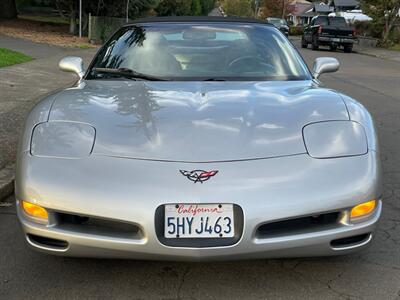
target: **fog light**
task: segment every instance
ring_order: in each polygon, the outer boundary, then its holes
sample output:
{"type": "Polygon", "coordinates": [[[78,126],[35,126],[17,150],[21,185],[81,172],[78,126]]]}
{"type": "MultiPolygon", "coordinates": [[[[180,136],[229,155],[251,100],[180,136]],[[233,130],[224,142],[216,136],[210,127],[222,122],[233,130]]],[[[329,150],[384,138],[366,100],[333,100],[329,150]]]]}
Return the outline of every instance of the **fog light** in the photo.
{"type": "Polygon", "coordinates": [[[46,210],[42,207],[29,202],[23,201],[22,202],[22,207],[27,214],[33,217],[35,217],[40,219],[47,220],[48,218],[48,214],[46,210]]]}
{"type": "Polygon", "coordinates": [[[358,205],[352,208],[350,217],[352,218],[350,219],[361,217],[370,214],[375,209],[376,205],[376,200],[370,200],[372,201],[365,202],[358,205]]]}

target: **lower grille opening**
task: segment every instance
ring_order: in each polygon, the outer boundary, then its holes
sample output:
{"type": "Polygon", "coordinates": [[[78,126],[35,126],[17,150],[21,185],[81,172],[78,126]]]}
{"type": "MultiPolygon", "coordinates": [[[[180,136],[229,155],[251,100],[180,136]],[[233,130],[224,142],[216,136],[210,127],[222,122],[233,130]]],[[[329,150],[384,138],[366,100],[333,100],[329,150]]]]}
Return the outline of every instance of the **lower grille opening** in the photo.
{"type": "Polygon", "coordinates": [[[274,222],[264,224],[259,227],[256,234],[258,238],[267,238],[300,234],[311,232],[326,230],[334,227],[338,225],[340,215],[339,211],[330,213],[323,214],[290,219],[274,222]]]}
{"type": "Polygon", "coordinates": [[[66,241],[55,239],[29,234],[28,233],[28,238],[31,242],[40,246],[51,248],[60,249],[65,249],[68,247],[68,243],[66,241]]]}
{"type": "Polygon", "coordinates": [[[141,239],[142,234],[140,228],[136,225],[120,221],[91,217],[62,213],[56,213],[57,227],[62,229],[69,230],[81,233],[111,237],[131,239],[141,239]]]}
{"type": "Polygon", "coordinates": [[[365,234],[359,235],[338,239],[331,241],[331,246],[334,248],[343,248],[351,246],[355,246],[363,243],[369,239],[371,234],[369,233],[365,234]]]}

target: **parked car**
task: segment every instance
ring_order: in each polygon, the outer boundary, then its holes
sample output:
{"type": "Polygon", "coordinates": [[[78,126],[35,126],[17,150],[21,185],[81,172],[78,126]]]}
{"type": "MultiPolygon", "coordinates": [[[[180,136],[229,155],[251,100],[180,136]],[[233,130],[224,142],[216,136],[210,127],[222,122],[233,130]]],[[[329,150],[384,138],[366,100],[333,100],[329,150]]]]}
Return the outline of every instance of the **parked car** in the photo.
{"type": "Polygon", "coordinates": [[[163,260],[229,260],[258,258],[318,256],[349,254],[370,245],[382,208],[380,154],[373,121],[367,110],[354,99],[321,85],[317,78],[322,74],[338,70],[339,62],[334,58],[316,58],[312,74],[292,43],[270,24],[252,19],[213,17],[179,17],[137,20],[116,32],[98,52],[86,70],[80,57],[67,57],[60,61],[60,69],[78,74],[80,80],[74,85],[45,98],[30,112],[24,127],[17,156],[16,187],[17,212],[26,242],[35,249],[55,255],[163,260]]]}
{"type": "Polygon", "coordinates": [[[313,50],[318,50],[320,46],[329,46],[332,51],[334,51],[339,47],[343,47],[344,52],[348,53],[352,52],[353,45],[357,40],[355,34],[355,30],[349,26],[346,22],[345,18],[341,17],[316,16],[312,20],[310,24],[305,28],[301,43],[303,48],[307,48],[310,43],[313,50]]]}
{"type": "Polygon", "coordinates": [[[285,19],[269,17],[265,20],[269,23],[275,26],[276,27],[287,36],[289,36],[289,27],[285,19]]]}

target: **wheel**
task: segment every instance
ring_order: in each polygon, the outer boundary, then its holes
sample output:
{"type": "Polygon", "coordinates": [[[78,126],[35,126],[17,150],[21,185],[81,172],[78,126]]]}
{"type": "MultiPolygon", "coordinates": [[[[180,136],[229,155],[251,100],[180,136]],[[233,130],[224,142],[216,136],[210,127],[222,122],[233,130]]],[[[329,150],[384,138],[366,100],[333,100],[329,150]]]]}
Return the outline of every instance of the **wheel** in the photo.
{"type": "Polygon", "coordinates": [[[303,36],[301,42],[301,47],[303,48],[307,48],[308,46],[308,44],[305,40],[303,36]]]}
{"type": "Polygon", "coordinates": [[[351,44],[349,45],[344,45],[344,52],[347,53],[351,53],[353,48],[353,45],[351,44]]]}
{"type": "Polygon", "coordinates": [[[330,45],[330,50],[332,51],[336,51],[337,49],[337,45],[330,45]]]}
{"type": "Polygon", "coordinates": [[[316,37],[313,37],[312,42],[312,50],[319,50],[319,46],[318,41],[316,37]]]}

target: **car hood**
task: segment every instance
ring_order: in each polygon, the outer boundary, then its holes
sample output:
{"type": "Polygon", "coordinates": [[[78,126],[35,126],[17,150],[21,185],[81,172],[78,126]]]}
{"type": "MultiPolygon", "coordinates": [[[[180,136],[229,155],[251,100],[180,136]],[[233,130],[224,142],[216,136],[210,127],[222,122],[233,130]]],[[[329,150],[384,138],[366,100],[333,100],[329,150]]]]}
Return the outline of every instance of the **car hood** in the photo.
{"type": "Polygon", "coordinates": [[[348,120],[348,113],[344,102],[336,92],[316,86],[312,81],[240,82],[168,82],[91,80],[82,82],[76,87],[65,90],[58,94],[49,113],[49,121],[73,121],[91,124],[97,131],[93,150],[94,154],[141,159],[196,162],[226,161],[273,157],[306,153],[302,135],[302,128],[309,123],[330,120],[348,120]]]}

